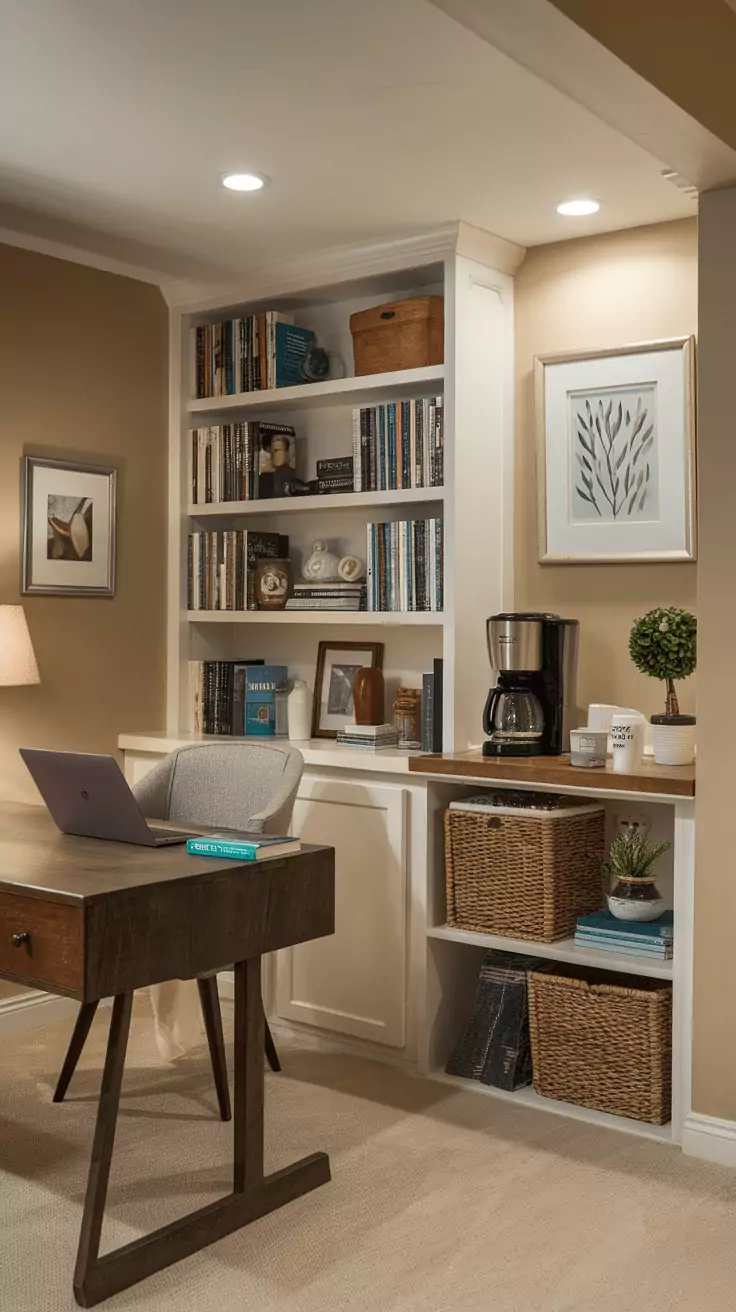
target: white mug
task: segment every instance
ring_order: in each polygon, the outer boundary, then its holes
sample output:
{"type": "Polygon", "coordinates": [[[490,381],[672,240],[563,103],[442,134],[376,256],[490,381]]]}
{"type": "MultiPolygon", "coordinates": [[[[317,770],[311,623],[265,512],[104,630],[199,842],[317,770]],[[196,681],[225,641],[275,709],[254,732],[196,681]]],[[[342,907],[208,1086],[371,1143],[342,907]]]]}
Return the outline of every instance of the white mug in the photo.
{"type": "Polygon", "coordinates": [[[619,711],[613,715],[611,724],[612,764],[614,772],[625,772],[635,769],[640,765],[644,750],[645,718],[641,713],[634,711],[619,711]]]}

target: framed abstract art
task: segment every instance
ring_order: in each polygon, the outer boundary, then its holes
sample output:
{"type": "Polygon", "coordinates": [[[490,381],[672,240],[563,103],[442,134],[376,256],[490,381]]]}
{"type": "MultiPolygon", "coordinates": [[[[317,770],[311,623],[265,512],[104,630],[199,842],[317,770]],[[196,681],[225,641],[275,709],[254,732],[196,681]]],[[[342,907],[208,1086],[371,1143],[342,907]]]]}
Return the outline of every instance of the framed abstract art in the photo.
{"type": "Polygon", "coordinates": [[[22,592],[26,594],[113,596],[115,591],[116,469],[27,456],[23,458],[22,481],[22,592]]]}
{"type": "Polygon", "coordinates": [[[694,338],[686,337],[610,350],[536,357],[535,366],[537,445],[538,544],[540,563],[586,563],[695,560],[696,552],[694,338]]]}

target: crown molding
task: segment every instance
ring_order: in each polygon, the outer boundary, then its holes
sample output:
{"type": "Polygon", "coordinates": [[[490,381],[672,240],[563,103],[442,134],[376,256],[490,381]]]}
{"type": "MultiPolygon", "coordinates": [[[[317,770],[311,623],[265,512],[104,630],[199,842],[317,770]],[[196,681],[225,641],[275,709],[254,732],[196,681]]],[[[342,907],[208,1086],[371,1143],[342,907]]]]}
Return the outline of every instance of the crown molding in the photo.
{"type": "Polygon", "coordinates": [[[169,304],[183,313],[201,313],[211,310],[223,310],[267,297],[297,295],[306,297],[328,287],[384,274],[397,273],[441,262],[455,254],[462,254],[488,264],[502,272],[511,274],[517,269],[525,254],[524,248],[459,221],[412,236],[339,247],[281,260],[274,264],[255,269],[237,283],[220,283],[196,300],[169,300],[169,304]]]}

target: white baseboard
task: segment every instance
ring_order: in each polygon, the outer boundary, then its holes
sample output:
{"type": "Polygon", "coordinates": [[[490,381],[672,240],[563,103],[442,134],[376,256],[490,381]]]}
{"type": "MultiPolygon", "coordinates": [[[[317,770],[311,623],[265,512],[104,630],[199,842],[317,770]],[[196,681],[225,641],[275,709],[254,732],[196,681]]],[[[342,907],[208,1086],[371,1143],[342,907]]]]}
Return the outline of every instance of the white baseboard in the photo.
{"type": "Polygon", "coordinates": [[[39,990],[35,990],[0,999],[0,1034],[5,1035],[28,1028],[65,1019],[75,1020],[80,1004],[74,1000],[49,994],[39,990]]]}
{"type": "Polygon", "coordinates": [[[687,1117],[684,1124],[682,1138],[682,1153],[716,1164],[736,1168],[736,1121],[720,1119],[692,1111],[687,1117]]]}

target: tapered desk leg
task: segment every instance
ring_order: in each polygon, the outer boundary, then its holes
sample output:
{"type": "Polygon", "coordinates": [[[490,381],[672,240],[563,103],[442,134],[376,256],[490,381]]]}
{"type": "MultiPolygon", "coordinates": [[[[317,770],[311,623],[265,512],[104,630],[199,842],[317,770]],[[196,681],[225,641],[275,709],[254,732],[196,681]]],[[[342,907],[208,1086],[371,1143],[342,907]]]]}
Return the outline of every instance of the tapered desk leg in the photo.
{"type": "Polygon", "coordinates": [[[201,1007],[210,1054],[212,1068],[221,1120],[226,1122],[231,1120],[231,1110],[222,1020],[216,975],[197,980],[201,1007]]]}
{"type": "Polygon", "coordinates": [[[53,1102],[61,1102],[64,1098],[75,1070],[97,1010],[99,1002],[95,1001],[81,1005],[57,1084],[53,1097],[53,1102]]]}
{"type": "Polygon", "coordinates": [[[265,1021],[261,997],[261,962],[259,958],[235,964],[235,1077],[233,1111],[233,1191],[226,1196],[100,1258],[98,1254],[133,995],[115,997],[74,1280],[74,1293],[79,1306],[90,1307],[330,1181],[329,1156],[319,1151],[266,1177],[263,1172],[264,1068],[263,1057],[265,1021]]]}
{"type": "Polygon", "coordinates": [[[77,1301],[83,1306],[87,1306],[84,1296],[88,1275],[97,1263],[117,1120],[120,1093],[132,1011],[133,993],[117,995],[114,1000],[91,1158],[74,1278],[74,1291],[77,1301]]]}
{"type": "Polygon", "coordinates": [[[280,1072],[282,1068],[280,1062],[277,1051],[270,1028],[267,1021],[265,1023],[265,1046],[266,1054],[270,1067],[273,1072],[280,1072]]]}

